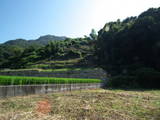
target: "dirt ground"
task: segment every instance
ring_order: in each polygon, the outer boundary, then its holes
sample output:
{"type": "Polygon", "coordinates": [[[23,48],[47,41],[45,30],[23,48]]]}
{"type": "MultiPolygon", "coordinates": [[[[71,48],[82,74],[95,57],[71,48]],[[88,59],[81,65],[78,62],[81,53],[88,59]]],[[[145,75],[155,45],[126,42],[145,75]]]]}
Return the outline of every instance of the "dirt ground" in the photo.
{"type": "Polygon", "coordinates": [[[160,90],[112,90],[94,89],[92,90],[87,90],[68,92],[59,93],[55,93],[43,95],[35,95],[19,97],[0,99],[0,120],[160,120],[160,90]]]}

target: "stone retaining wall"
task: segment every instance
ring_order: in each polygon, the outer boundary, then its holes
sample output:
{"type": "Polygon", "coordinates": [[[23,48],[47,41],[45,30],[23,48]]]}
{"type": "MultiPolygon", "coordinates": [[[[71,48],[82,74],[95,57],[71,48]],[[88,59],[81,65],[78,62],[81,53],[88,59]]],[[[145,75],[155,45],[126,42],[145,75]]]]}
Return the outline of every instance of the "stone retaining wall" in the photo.
{"type": "Polygon", "coordinates": [[[102,84],[100,83],[89,83],[85,84],[87,83],[82,83],[80,84],[53,84],[37,85],[16,85],[4,86],[0,86],[0,98],[10,97],[17,96],[24,96],[34,94],[43,94],[56,92],[65,91],[79,90],[84,89],[98,88],[102,87],[102,84]]]}
{"type": "Polygon", "coordinates": [[[0,72],[0,75],[4,75],[17,76],[30,76],[45,77],[56,77],[71,78],[92,78],[105,80],[107,76],[106,72],[105,71],[101,69],[95,69],[97,70],[92,69],[94,70],[88,70],[72,71],[56,72],[42,72],[34,70],[26,71],[8,71],[8,72],[6,71],[0,72]]]}

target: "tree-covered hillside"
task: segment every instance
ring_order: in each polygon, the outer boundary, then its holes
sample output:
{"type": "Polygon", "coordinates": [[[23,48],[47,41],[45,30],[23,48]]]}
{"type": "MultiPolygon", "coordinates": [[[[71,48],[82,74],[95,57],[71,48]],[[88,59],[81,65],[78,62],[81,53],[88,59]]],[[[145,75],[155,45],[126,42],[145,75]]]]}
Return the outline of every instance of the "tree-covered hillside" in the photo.
{"type": "Polygon", "coordinates": [[[51,42],[60,41],[64,40],[68,37],[60,37],[52,35],[45,35],[47,36],[42,36],[35,40],[28,40],[22,39],[10,40],[2,44],[0,44],[0,66],[1,68],[10,66],[9,61],[11,62],[13,58],[15,58],[16,57],[16,60],[20,60],[17,57],[18,55],[18,57],[21,56],[22,52],[25,52],[29,50],[27,49],[30,49],[29,51],[33,51],[31,49],[40,49],[38,48],[43,47],[45,46],[51,42]],[[3,65],[1,64],[5,64],[4,63],[8,65],[3,65]]]}
{"type": "Polygon", "coordinates": [[[10,40],[0,45],[0,46],[4,47],[2,46],[13,47],[14,46],[22,48],[26,48],[30,46],[37,45],[38,46],[42,46],[46,45],[50,42],[62,40],[64,40],[68,37],[60,36],[62,37],[51,35],[44,35],[46,36],[42,36],[37,39],[33,40],[18,39],[14,40],[10,40]]]}
{"type": "Polygon", "coordinates": [[[137,17],[131,17],[126,19],[122,21],[118,20],[115,22],[111,22],[106,24],[103,29],[102,28],[99,32],[97,44],[97,53],[99,64],[111,74],[112,76],[123,75],[123,77],[118,77],[114,79],[112,84],[118,85],[117,86],[122,83],[122,84],[127,86],[130,85],[135,85],[143,87],[160,87],[158,83],[160,79],[160,8],[152,8],[144,12],[137,17]],[[123,78],[126,77],[127,75],[127,78],[123,78]],[[115,81],[117,80],[118,82],[115,81]]]}
{"type": "Polygon", "coordinates": [[[47,60],[45,61],[51,60],[62,59],[60,60],[67,59],[80,58],[84,58],[88,56],[93,55],[94,49],[95,40],[96,34],[91,32],[90,37],[85,36],[84,38],[73,38],[75,39],[69,38],[63,38],[61,37],[54,40],[53,41],[54,36],[48,36],[40,37],[39,39],[30,41],[21,40],[11,41],[7,42],[0,46],[0,68],[15,68],[13,69],[25,68],[39,61],[42,61],[47,60]]]}

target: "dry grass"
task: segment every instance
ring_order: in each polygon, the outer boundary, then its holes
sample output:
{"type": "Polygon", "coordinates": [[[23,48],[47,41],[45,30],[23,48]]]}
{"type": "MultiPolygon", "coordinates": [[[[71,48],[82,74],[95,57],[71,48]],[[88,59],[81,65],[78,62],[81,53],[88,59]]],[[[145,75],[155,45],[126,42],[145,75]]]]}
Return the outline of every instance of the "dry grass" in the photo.
{"type": "Polygon", "coordinates": [[[0,99],[0,120],[160,120],[160,90],[136,91],[111,90],[105,90],[99,89],[97,90],[89,90],[69,92],[62,93],[58,93],[43,95],[35,95],[23,97],[19,97],[4,99],[0,99]]]}

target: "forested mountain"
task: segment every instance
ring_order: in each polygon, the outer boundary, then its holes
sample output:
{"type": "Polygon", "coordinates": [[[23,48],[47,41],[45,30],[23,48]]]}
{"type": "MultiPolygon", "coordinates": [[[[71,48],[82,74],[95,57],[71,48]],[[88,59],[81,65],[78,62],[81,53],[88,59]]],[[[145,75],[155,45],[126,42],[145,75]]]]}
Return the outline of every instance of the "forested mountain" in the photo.
{"type": "Polygon", "coordinates": [[[92,55],[94,51],[94,46],[95,42],[94,37],[95,39],[95,34],[90,34],[92,37],[76,38],[61,38],[54,40],[52,39],[56,37],[49,36],[41,37],[38,39],[34,41],[27,41],[27,43],[28,43],[32,42],[33,43],[27,46],[25,46],[26,41],[24,40],[17,40],[16,42],[20,43],[18,44],[13,45],[14,41],[10,41],[4,44],[0,47],[0,67],[1,69],[6,68],[12,68],[14,69],[25,68],[34,63],[39,61],[46,60],[64,59],[79,58],[85,57],[89,55],[92,55]],[[44,43],[45,40],[49,42],[48,43],[44,43]],[[35,45],[34,43],[40,43],[35,45]],[[24,44],[19,44],[22,43],[24,44]],[[24,49],[23,47],[24,45],[24,49]]]}
{"type": "Polygon", "coordinates": [[[27,41],[28,40],[22,39],[17,39],[15,40],[11,40],[4,43],[0,45],[0,46],[4,47],[7,46],[11,47],[9,46],[15,46],[24,48],[25,47],[29,45],[27,41]]]}
{"type": "Polygon", "coordinates": [[[4,43],[0,45],[1,46],[9,46],[10,47],[15,46],[24,48],[25,47],[26,48],[30,46],[37,45],[38,46],[42,46],[46,45],[50,42],[56,41],[59,40],[64,40],[68,37],[61,36],[63,37],[60,37],[52,35],[44,35],[46,36],[42,36],[37,39],[33,40],[29,40],[21,39],[11,40],[4,43]]]}
{"type": "MultiPolygon", "coordinates": [[[[158,83],[160,79],[160,24],[160,8],[152,8],[144,12],[137,17],[131,17],[126,19],[122,21],[118,20],[115,22],[111,22],[106,24],[103,29],[102,28],[99,32],[97,44],[97,53],[99,64],[105,69],[113,76],[121,75],[125,76],[129,76],[125,81],[123,78],[123,85],[126,84],[126,86],[138,84],[142,87],[160,87],[158,83]]],[[[118,77],[117,80],[120,84],[122,78],[118,77]]]]}
{"type": "MultiPolygon", "coordinates": [[[[11,63],[15,63],[14,62],[13,58],[16,58],[16,60],[18,60],[17,57],[20,56],[21,56],[22,53],[28,51],[28,52],[31,51],[30,52],[34,50],[38,49],[47,45],[51,42],[62,41],[68,38],[66,37],[60,37],[52,35],[45,35],[47,36],[42,36],[35,40],[29,40],[21,39],[11,40],[6,42],[2,44],[0,44],[0,68],[2,67],[1,65],[5,63],[6,64],[2,66],[5,67],[10,66],[10,63],[11,63]],[[9,63],[8,64],[9,60],[11,62],[9,63]],[[28,50],[29,48],[30,50],[28,50]]],[[[22,62],[20,61],[18,61],[18,62],[22,62]]],[[[25,55],[24,57],[26,57],[25,55]]],[[[15,65],[16,67],[16,64],[15,65]]]]}

